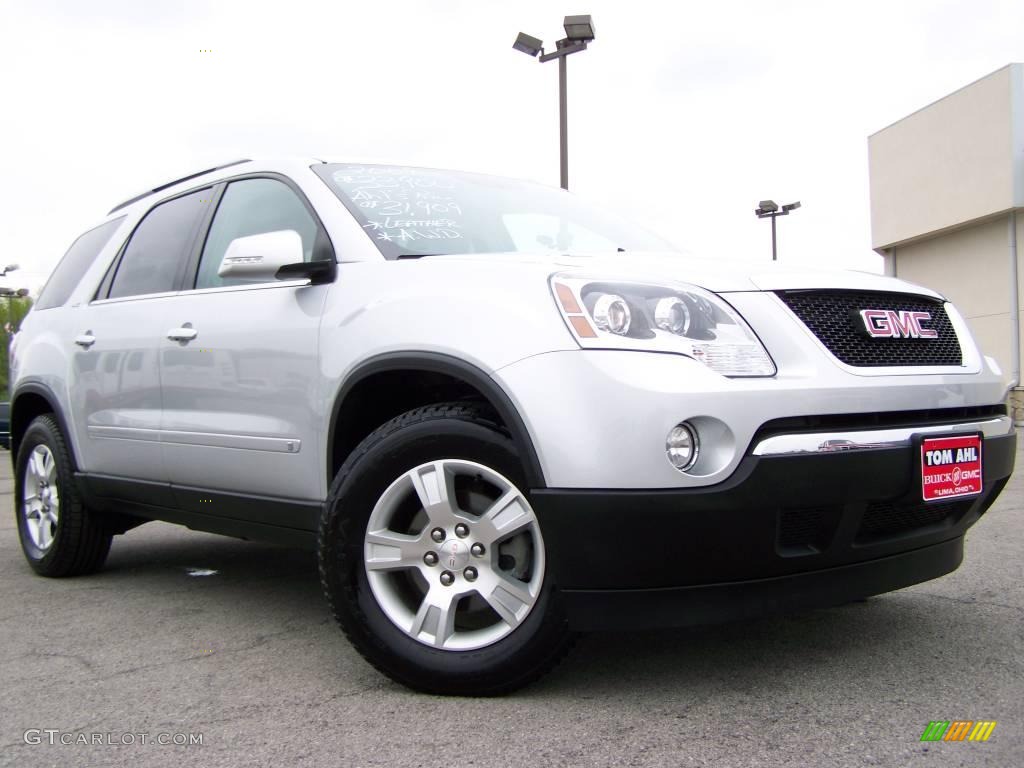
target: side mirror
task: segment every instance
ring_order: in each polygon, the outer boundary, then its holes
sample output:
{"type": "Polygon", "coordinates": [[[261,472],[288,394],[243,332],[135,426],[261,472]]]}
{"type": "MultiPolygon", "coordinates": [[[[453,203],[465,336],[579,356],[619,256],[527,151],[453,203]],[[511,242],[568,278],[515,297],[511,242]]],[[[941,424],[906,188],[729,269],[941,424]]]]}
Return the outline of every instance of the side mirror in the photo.
{"type": "Polygon", "coordinates": [[[284,266],[303,262],[304,255],[301,238],[298,233],[292,230],[282,230],[238,238],[231,241],[225,253],[218,271],[219,277],[227,277],[271,281],[277,279],[278,270],[284,266]]]}

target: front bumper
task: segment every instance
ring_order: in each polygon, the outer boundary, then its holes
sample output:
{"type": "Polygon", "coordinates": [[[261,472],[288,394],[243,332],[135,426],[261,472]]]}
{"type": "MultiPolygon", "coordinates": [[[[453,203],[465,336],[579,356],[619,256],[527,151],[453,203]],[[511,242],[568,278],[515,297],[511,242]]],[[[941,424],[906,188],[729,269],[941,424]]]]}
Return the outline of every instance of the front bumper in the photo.
{"type": "Polygon", "coordinates": [[[580,629],[691,625],[774,612],[833,605],[926,581],[954,570],[961,561],[964,534],[993,503],[1013,470],[1016,436],[1011,434],[984,439],[984,492],[977,497],[925,505],[920,500],[920,484],[914,449],[908,446],[810,455],[745,456],[727,481],[710,487],[638,491],[538,488],[530,494],[543,531],[549,569],[565,600],[573,627],[580,629]]]}
{"type": "Polygon", "coordinates": [[[952,424],[977,420],[972,410],[1003,401],[1006,385],[994,371],[958,374],[852,375],[821,355],[811,348],[787,355],[779,343],[771,351],[780,369],[776,377],[731,379],[717,375],[701,363],[681,355],[602,350],[555,352],[532,356],[497,371],[496,377],[522,416],[538,457],[546,487],[568,489],[678,489],[720,486],[739,472],[741,463],[764,434],[765,424],[786,422],[790,431],[815,430],[815,419],[824,430],[842,432],[924,424],[952,424]],[[678,472],[667,460],[665,447],[667,434],[683,420],[697,427],[702,447],[697,465],[690,472],[678,472]]]}

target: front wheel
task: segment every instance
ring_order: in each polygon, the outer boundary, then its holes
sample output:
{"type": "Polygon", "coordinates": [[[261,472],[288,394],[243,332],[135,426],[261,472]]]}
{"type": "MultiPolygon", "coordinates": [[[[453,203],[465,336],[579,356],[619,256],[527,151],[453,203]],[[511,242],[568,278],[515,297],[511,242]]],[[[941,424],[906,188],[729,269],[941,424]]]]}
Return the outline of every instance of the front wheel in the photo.
{"type": "Polygon", "coordinates": [[[366,438],[344,464],[334,482],[321,524],[319,553],[322,583],[339,623],[359,652],[386,675],[415,689],[441,694],[492,695],[511,691],[536,679],[561,659],[572,639],[548,571],[540,526],[527,497],[520,461],[507,434],[476,405],[447,404],[420,408],[397,417],[366,438]]]}

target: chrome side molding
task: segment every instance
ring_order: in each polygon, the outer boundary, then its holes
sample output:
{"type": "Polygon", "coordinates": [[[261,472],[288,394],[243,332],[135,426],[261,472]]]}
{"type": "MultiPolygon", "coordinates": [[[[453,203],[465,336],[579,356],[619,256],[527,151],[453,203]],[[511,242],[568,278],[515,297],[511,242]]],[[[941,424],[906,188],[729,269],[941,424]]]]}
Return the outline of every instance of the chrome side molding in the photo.
{"type": "Polygon", "coordinates": [[[115,439],[210,447],[289,453],[298,454],[301,450],[302,441],[296,437],[267,437],[239,434],[232,434],[125,427],[102,425],[89,425],[86,430],[89,437],[95,439],[115,439]]]}

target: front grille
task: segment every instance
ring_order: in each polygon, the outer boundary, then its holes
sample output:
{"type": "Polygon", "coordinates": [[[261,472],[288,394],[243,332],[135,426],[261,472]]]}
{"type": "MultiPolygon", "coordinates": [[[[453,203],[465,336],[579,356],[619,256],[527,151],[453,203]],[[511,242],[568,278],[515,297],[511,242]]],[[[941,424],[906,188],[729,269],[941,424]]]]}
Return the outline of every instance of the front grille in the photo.
{"type": "Polygon", "coordinates": [[[872,501],[868,503],[856,538],[858,543],[863,543],[897,536],[936,526],[955,524],[962,516],[968,512],[975,500],[961,500],[953,503],[941,503],[872,501]]]}
{"type": "Polygon", "coordinates": [[[908,366],[962,366],[962,350],[942,301],[923,296],[895,293],[836,290],[808,290],[804,291],[782,291],[777,294],[834,356],[847,365],[858,367],[908,366]],[[859,311],[867,309],[929,312],[932,319],[924,324],[937,332],[937,338],[873,338],[867,334],[859,311]]]}

